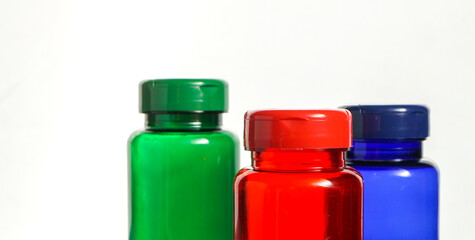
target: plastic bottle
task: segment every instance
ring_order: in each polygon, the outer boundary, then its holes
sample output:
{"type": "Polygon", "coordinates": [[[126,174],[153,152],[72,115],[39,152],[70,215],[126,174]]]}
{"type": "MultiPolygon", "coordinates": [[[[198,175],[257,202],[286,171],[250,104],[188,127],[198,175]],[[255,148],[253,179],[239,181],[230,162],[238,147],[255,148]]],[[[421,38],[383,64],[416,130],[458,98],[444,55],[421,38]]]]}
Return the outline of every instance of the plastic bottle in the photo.
{"type": "Polygon", "coordinates": [[[347,163],[359,171],[363,175],[365,189],[364,198],[364,240],[399,240],[403,239],[412,240],[418,239],[429,240],[438,240],[438,172],[434,165],[422,159],[422,143],[428,135],[429,113],[427,107],[416,105],[361,105],[359,106],[344,106],[353,114],[353,130],[354,135],[353,148],[347,154],[347,163]]]}
{"type": "Polygon", "coordinates": [[[347,110],[263,110],[246,112],[244,136],[246,150],[252,151],[252,168],[243,169],[236,177],[234,186],[235,200],[235,240],[323,240],[327,239],[350,240],[362,240],[362,179],[355,170],[346,168],[343,156],[351,145],[351,116],[347,110]]]}
{"type": "Polygon", "coordinates": [[[227,111],[227,85],[224,81],[205,79],[169,79],[144,81],[140,85],[140,111],[146,114],[145,129],[134,133],[129,140],[130,232],[129,240],[181,240],[185,239],[202,240],[231,240],[233,228],[232,205],[232,188],[233,180],[238,168],[238,146],[235,136],[229,132],[221,130],[221,113],[227,111]]]}

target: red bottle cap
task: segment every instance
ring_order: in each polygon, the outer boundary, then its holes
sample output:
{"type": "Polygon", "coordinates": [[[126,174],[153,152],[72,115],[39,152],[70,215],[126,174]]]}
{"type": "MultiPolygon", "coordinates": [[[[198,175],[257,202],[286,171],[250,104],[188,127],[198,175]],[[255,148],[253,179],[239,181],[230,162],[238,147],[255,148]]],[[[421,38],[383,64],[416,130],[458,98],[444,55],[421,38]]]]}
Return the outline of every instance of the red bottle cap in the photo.
{"type": "Polygon", "coordinates": [[[245,115],[244,137],[246,150],[257,151],[270,148],[287,149],[319,149],[342,148],[347,148],[351,147],[352,135],[352,120],[351,113],[346,110],[258,110],[254,111],[248,111],[245,115]]]}

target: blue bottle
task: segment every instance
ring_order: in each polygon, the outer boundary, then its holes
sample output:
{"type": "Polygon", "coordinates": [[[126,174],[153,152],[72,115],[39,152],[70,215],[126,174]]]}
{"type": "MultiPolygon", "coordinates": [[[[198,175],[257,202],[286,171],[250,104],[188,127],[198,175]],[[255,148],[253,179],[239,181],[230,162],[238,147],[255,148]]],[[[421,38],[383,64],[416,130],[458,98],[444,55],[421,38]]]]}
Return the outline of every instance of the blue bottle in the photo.
{"type": "Polygon", "coordinates": [[[425,106],[415,105],[356,105],[343,107],[351,112],[353,117],[353,146],[346,156],[347,164],[353,167],[362,174],[364,181],[364,240],[438,240],[438,171],[433,164],[422,159],[422,143],[429,134],[429,111],[425,106]]]}

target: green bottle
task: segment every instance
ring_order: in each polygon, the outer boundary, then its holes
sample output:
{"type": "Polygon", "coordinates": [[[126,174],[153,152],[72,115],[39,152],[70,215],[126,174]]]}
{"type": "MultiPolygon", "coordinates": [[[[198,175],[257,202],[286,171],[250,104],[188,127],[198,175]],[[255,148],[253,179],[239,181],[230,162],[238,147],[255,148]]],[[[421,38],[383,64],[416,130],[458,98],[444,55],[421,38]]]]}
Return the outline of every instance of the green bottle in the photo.
{"type": "Polygon", "coordinates": [[[238,169],[238,146],[237,139],[232,133],[221,130],[221,114],[228,110],[227,95],[227,84],[221,80],[203,79],[165,79],[144,81],[140,85],[140,111],[146,114],[145,129],[133,133],[129,140],[129,191],[130,205],[129,210],[130,240],[232,240],[233,230],[233,202],[232,191],[233,179],[238,169]]]}

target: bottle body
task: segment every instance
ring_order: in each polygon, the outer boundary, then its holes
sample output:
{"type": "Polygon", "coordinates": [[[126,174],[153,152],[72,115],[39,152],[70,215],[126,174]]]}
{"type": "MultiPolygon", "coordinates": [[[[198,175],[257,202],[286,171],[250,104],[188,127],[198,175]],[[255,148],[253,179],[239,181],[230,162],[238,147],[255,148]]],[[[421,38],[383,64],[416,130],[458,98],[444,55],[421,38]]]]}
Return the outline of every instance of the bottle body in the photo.
{"type": "Polygon", "coordinates": [[[384,239],[389,240],[412,239],[438,240],[438,172],[434,165],[425,161],[395,162],[397,163],[373,162],[354,162],[348,163],[362,174],[365,186],[364,199],[364,240],[373,240],[384,239]]]}
{"type": "Polygon", "coordinates": [[[438,240],[438,172],[434,165],[422,160],[422,143],[429,135],[429,109],[422,105],[397,105],[352,105],[343,107],[351,112],[353,119],[353,146],[346,154],[346,160],[348,165],[353,167],[362,174],[365,186],[364,197],[364,240],[386,240],[415,239],[438,240]]]}
{"type": "Polygon", "coordinates": [[[434,240],[438,239],[438,192],[439,186],[437,168],[430,162],[421,160],[422,152],[422,140],[359,139],[354,141],[354,146],[347,154],[348,164],[360,172],[363,177],[365,186],[364,199],[364,235],[366,240],[386,239],[390,240],[403,239],[417,239],[434,240]]]}
{"type": "Polygon", "coordinates": [[[130,230],[130,240],[178,240],[182,239],[209,240],[232,240],[232,186],[234,175],[237,171],[238,148],[236,138],[229,132],[217,130],[211,131],[191,131],[165,130],[148,130],[135,133],[129,140],[130,230]]]}
{"type": "Polygon", "coordinates": [[[280,156],[273,152],[271,157],[261,153],[254,153],[254,163],[252,169],[243,169],[236,177],[234,186],[235,196],[235,240],[263,240],[288,239],[311,240],[325,239],[356,240],[362,239],[362,180],[359,174],[353,169],[346,168],[341,159],[323,160],[321,155],[312,153],[303,155],[296,151],[280,156]]]}

